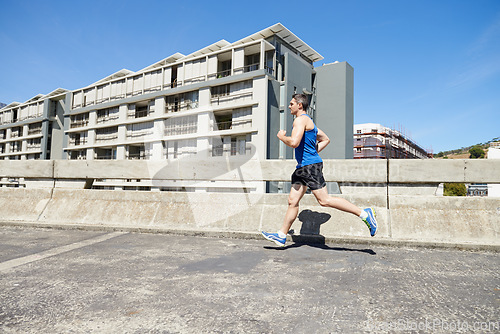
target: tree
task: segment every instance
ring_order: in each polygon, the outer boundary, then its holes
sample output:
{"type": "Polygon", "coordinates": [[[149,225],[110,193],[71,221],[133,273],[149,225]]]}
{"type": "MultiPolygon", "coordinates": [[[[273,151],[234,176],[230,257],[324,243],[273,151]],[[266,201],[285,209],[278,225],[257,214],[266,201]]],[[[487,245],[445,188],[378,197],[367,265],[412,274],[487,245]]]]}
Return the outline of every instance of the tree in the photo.
{"type": "Polygon", "coordinates": [[[464,183],[444,183],[443,188],[443,195],[446,196],[466,196],[467,192],[466,187],[464,183]]]}
{"type": "Polygon", "coordinates": [[[468,158],[475,159],[480,159],[485,157],[485,153],[482,147],[478,145],[476,145],[469,149],[470,157],[468,158]]]}

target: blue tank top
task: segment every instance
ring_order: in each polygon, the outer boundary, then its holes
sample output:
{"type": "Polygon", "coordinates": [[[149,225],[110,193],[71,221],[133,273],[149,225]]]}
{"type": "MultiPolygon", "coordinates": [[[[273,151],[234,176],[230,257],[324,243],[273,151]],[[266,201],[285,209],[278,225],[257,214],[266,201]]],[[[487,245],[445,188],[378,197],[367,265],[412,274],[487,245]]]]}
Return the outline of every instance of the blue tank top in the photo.
{"type": "MultiPolygon", "coordinates": [[[[314,123],[314,128],[310,130],[305,131],[303,136],[299,145],[295,150],[295,155],[298,165],[295,167],[298,168],[316,163],[322,162],[322,160],[318,153],[316,147],[318,129],[314,123]]],[[[306,116],[312,119],[309,115],[304,114],[300,116],[306,116]]]]}

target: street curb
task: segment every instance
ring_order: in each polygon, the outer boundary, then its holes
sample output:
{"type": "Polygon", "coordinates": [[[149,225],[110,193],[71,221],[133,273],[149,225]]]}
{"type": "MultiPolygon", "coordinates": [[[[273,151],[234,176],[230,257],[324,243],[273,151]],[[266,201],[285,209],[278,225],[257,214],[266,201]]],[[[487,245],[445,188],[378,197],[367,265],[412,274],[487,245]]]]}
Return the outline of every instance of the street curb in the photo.
{"type": "MultiPolygon", "coordinates": [[[[130,227],[105,225],[65,224],[49,224],[37,222],[16,222],[0,221],[0,227],[21,227],[66,230],[77,230],[92,231],[113,232],[117,231],[122,232],[138,233],[159,234],[186,236],[218,238],[237,239],[258,240],[262,239],[260,232],[227,231],[215,230],[203,230],[170,229],[158,227],[130,227]]],[[[438,249],[451,249],[469,251],[477,251],[500,252],[500,245],[477,244],[467,243],[422,242],[413,240],[394,240],[383,238],[341,237],[325,237],[321,235],[300,235],[292,234],[288,241],[289,242],[308,244],[322,244],[326,245],[339,244],[350,244],[374,246],[381,246],[438,249]]]]}

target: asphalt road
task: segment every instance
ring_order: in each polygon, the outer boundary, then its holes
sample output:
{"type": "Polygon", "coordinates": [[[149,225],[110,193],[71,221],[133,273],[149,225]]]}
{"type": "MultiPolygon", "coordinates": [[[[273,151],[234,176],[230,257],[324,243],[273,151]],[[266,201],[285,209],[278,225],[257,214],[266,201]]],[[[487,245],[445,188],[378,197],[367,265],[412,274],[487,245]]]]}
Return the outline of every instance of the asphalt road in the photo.
{"type": "Polygon", "coordinates": [[[500,332],[500,259],[498,253],[435,249],[336,244],[312,245],[288,243],[284,250],[265,240],[224,239],[151,234],[0,227],[0,332],[5,333],[370,333],[400,333],[500,332]]]}

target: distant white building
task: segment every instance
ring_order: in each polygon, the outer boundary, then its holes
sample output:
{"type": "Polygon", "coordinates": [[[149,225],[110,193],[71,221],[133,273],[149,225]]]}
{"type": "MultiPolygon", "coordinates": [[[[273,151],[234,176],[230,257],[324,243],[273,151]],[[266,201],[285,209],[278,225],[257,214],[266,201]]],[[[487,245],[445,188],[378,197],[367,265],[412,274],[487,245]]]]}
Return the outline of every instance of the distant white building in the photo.
{"type": "Polygon", "coordinates": [[[354,139],[354,159],[425,159],[429,157],[427,151],[419,146],[399,131],[374,123],[355,124],[353,133],[354,139]]]}
{"type": "MultiPolygon", "coordinates": [[[[495,143],[490,143],[490,145],[487,158],[490,159],[500,159],[500,142],[493,142],[495,143]]],[[[488,184],[488,196],[491,197],[500,197],[500,184],[488,184]]]]}

